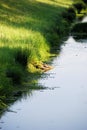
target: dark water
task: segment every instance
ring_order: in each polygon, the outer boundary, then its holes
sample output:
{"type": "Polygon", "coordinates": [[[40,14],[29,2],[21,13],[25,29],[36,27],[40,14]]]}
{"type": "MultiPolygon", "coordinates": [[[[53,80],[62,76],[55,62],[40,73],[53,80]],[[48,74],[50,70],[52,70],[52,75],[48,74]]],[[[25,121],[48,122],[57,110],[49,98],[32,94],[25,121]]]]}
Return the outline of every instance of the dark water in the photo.
{"type": "Polygon", "coordinates": [[[27,95],[23,98],[14,103],[10,108],[11,111],[9,112],[4,113],[4,114],[0,120],[0,129],[3,130],[87,130],[87,40],[85,40],[81,42],[77,42],[71,37],[69,37],[69,38],[61,48],[61,52],[59,56],[56,57],[52,63],[53,67],[55,68],[45,73],[39,81],[39,84],[49,88],[45,90],[43,90],[33,91],[31,96],[29,95],[30,96],[27,95]]]}

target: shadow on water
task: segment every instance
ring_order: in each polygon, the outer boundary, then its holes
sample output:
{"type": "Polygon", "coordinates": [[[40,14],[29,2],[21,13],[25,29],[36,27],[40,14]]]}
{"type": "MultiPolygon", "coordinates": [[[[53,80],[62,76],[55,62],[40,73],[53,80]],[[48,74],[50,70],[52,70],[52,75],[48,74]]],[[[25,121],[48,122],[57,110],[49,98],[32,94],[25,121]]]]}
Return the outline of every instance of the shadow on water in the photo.
{"type": "Polygon", "coordinates": [[[80,41],[81,42],[85,42],[87,40],[87,16],[86,16],[82,19],[83,20],[79,22],[74,25],[71,30],[71,34],[75,40],[79,42],[80,41]],[[85,38],[86,40],[84,40],[85,38]]]}
{"type": "MultiPolygon", "coordinates": [[[[49,89],[49,88],[43,86],[44,85],[38,84],[38,80],[44,77],[44,78],[47,77],[47,74],[43,73],[44,74],[38,73],[33,73],[35,74],[26,71],[26,68],[19,63],[15,59],[15,55],[18,49],[19,50],[21,49],[19,48],[20,49],[14,48],[14,49],[7,47],[3,47],[1,48],[0,49],[0,53],[2,54],[3,50],[4,51],[6,55],[5,54],[5,58],[3,54],[3,58],[2,60],[2,56],[1,54],[0,56],[2,61],[4,66],[4,70],[1,69],[3,68],[0,64],[0,71],[1,75],[0,76],[3,75],[5,76],[1,77],[0,78],[0,86],[1,84],[0,89],[0,118],[5,114],[3,113],[10,112],[15,112],[11,110],[10,111],[10,106],[11,106],[18,101],[27,97],[29,97],[33,96],[33,91],[37,90],[41,91],[48,89],[49,89]],[[15,81],[19,81],[17,82],[20,83],[19,80],[23,80],[22,77],[24,78],[23,84],[19,85],[21,84],[15,84],[14,80],[15,81]],[[12,76],[7,75],[7,71],[8,73],[12,76]],[[18,78],[20,79],[17,79],[16,80],[15,76],[17,77],[18,78]],[[9,54],[12,57],[8,57],[9,54]],[[19,75],[21,77],[18,77],[17,76],[19,75]],[[11,84],[11,86],[8,85],[11,84]],[[7,59],[6,57],[7,54],[7,59]],[[24,76],[27,75],[26,77],[24,76]],[[9,64],[8,62],[9,60],[9,64]],[[7,61],[7,65],[6,63],[7,61]],[[11,69],[10,67],[11,65],[11,69]],[[22,69],[22,73],[21,71],[22,69]],[[16,71],[16,75],[15,74],[16,71]]],[[[51,65],[54,58],[54,56],[53,56],[51,57],[50,57],[48,62],[46,63],[51,65]]],[[[58,55],[59,55],[59,54],[61,50],[61,46],[56,53],[57,54],[55,57],[58,55]]],[[[52,89],[54,88],[50,88],[51,89],[52,89]]],[[[48,76],[49,78],[49,75],[48,76]]]]}
{"type": "MultiPolygon", "coordinates": [[[[33,91],[37,91],[35,90],[39,91],[38,90],[40,91],[48,89],[48,88],[43,86],[36,83],[32,83],[31,85],[28,84],[22,87],[22,85],[20,88],[16,88],[20,86],[15,86],[16,91],[14,91],[7,95],[7,97],[2,97],[0,94],[0,106],[1,104],[0,113],[0,119],[6,112],[10,112],[17,113],[9,108],[18,101],[22,101],[20,100],[25,99],[28,97],[34,96],[33,95],[33,91]]],[[[34,76],[33,77],[34,79],[34,76]]]]}
{"type": "Polygon", "coordinates": [[[87,41],[87,35],[82,35],[84,34],[75,36],[72,37],[76,40],[74,41],[81,42],[87,42],[86,39],[87,41]]]}
{"type": "Polygon", "coordinates": [[[13,92],[10,96],[10,97],[5,98],[2,100],[6,103],[1,102],[1,101],[0,99],[0,103],[3,107],[4,106],[1,110],[0,108],[0,118],[7,112],[11,112],[16,113],[16,111],[11,110],[10,107],[18,101],[22,101],[20,100],[25,99],[28,97],[34,96],[33,95],[33,91],[37,90],[41,91],[39,90],[47,89],[47,88],[37,84],[33,84],[29,86],[28,86],[24,88],[24,87],[19,88],[19,90],[13,92]]]}

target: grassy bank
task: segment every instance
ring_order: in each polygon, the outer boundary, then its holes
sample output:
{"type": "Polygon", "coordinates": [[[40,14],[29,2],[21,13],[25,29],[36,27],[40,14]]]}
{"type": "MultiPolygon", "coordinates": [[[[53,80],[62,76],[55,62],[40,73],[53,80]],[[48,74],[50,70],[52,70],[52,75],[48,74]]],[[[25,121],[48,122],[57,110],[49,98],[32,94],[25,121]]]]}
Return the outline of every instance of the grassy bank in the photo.
{"type": "Polygon", "coordinates": [[[0,97],[1,101],[2,100],[9,96],[14,89],[14,86],[20,86],[20,84],[24,85],[24,80],[27,73],[34,73],[39,70],[37,68],[37,64],[41,64],[41,63],[46,61],[51,55],[51,49],[60,46],[60,39],[69,31],[67,31],[69,23],[67,21],[63,16],[62,13],[65,12],[67,7],[71,6],[72,2],[71,0],[42,0],[14,0],[16,1],[10,0],[0,0],[0,97]]]}

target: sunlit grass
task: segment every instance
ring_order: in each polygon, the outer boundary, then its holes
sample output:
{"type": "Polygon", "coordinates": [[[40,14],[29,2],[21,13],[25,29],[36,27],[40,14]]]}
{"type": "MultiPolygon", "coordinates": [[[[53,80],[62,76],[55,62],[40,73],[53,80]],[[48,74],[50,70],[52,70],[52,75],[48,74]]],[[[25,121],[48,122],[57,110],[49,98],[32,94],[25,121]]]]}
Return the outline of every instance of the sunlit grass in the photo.
{"type": "Polygon", "coordinates": [[[43,0],[45,1],[41,0],[37,0],[37,1],[47,3],[57,6],[67,7],[71,5],[73,1],[71,0],[43,0]]]}
{"type": "MultiPolygon", "coordinates": [[[[66,9],[67,8],[71,6],[73,2],[73,0],[0,0],[0,98],[1,104],[0,108],[2,109],[3,103],[7,98],[13,97],[13,93],[16,91],[21,90],[22,87],[24,87],[37,83],[37,80],[40,75],[41,70],[36,68],[34,64],[41,66],[43,62],[47,61],[49,57],[53,55],[51,52],[55,53],[55,48],[61,49],[60,48],[60,46],[61,42],[59,42],[62,37],[69,31],[67,31],[68,25],[69,23],[63,18],[62,13],[64,13],[66,9]],[[4,101],[3,99],[4,96],[4,101]]],[[[32,88],[36,87],[37,86],[33,86],[32,88]]]]}
{"type": "MultiPolygon", "coordinates": [[[[11,0],[12,1],[6,1],[1,0],[0,19],[1,20],[0,25],[0,47],[4,47],[15,48],[19,47],[23,49],[27,48],[27,49],[31,50],[31,59],[36,60],[35,59],[37,58],[39,60],[46,58],[46,54],[47,56],[50,49],[49,44],[44,36],[45,32],[45,28],[47,31],[47,29],[49,30],[50,28],[59,16],[58,15],[62,12],[60,11],[64,9],[62,8],[57,8],[58,4],[61,1],[57,1],[45,0],[46,1],[41,0],[37,0],[37,2],[32,2],[31,0],[21,1],[17,1],[15,2],[11,0]],[[37,55],[36,58],[35,56],[36,55],[37,55]],[[56,4],[56,8],[55,6],[56,4]]],[[[66,1],[62,1],[61,3],[63,6],[65,2],[66,4],[66,1]]],[[[6,53],[2,54],[5,55],[5,54],[6,53]]]]}
{"type": "Polygon", "coordinates": [[[33,65],[34,62],[39,62],[46,61],[47,59],[50,55],[50,51],[51,47],[55,46],[55,43],[57,46],[58,42],[57,44],[59,38],[55,32],[56,25],[57,26],[59,26],[62,30],[63,31],[65,20],[64,22],[61,15],[64,10],[72,4],[72,1],[70,0],[35,0],[37,1],[29,0],[14,0],[16,1],[10,0],[0,0],[0,80],[0,87],[1,89],[4,84],[5,88],[7,84],[8,87],[10,83],[10,79],[7,77],[6,76],[6,72],[7,70],[10,71],[10,68],[15,68],[17,72],[15,73],[17,73],[19,69],[22,73],[23,73],[21,68],[19,64],[15,59],[16,52],[20,50],[25,52],[26,50],[28,54],[28,57],[27,70],[33,72],[35,71],[35,69],[33,65]],[[51,44],[52,41],[52,46],[51,44]]]}

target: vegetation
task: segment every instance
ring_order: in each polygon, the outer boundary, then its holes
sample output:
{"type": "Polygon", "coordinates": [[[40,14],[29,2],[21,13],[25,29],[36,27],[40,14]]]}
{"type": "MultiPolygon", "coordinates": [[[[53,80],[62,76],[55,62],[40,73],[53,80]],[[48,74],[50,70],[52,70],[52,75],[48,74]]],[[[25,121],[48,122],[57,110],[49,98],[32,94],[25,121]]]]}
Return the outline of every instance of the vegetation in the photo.
{"type": "Polygon", "coordinates": [[[86,38],[84,39],[87,39],[87,23],[83,22],[85,23],[78,23],[73,26],[71,30],[71,34],[73,35],[76,40],[82,39],[86,38]]]}
{"type": "Polygon", "coordinates": [[[82,13],[82,17],[84,12],[84,14],[87,13],[87,1],[83,0],[76,0],[74,1],[73,2],[73,6],[75,9],[77,13],[77,17],[79,13],[80,16],[82,13]]]}
{"type": "MultiPolygon", "coordinates": [[[[87,23],[81,23],[78,22],[74,23],[74,24],[71,29],[71,33],[77,41],[79,39],[87,38],[87,23]]],[[[83,19],[84,15],[87,15],[87,1],[83,0],[77,0],[73,2],[73,8],[75,8],[77,19],[81,21],[83,19]]]]}
{"type": "Polygon", "coordinates": [[[69,7],[66,11],[64,11],[62,15],[64,19],[70,23],[74,21],[76,17],[76,13],[74,8],[73,7],[69,7]]]}
{"type": "Polygon", "coordinates": [[[73,5],[76,9],[79,15],[79,13],[83,10],[81,9],[86,9],[86,4],[85,6],[84,2],[80,1],[81,2],[75,2],[73,5]]]}
{"type": "Polygon", "coordinates": [[[80,33],[84,34],[82,33],[87,34],[87,23],[85,22],[83,23],[78,23],[73,26],[72,31],[73,32],[80,33]]]}
{"type": "Polygon", "coordinates": [[[81,0],[86,4],[87,4],[87,0],[81,0]]]}
{"type": "Polygon", "coordinates": [[[45,65],[42,66],[43,62],[47,61],[47,60],[52,54],[50,53],[54,51],[51,50],[60,47],[60,39],[61,39],[66,35],[69,30],[69,26],[74,19],[75,17],[75,12],[73,8],[68,8],[72,5],[72,0],[34,0],[36,1],[28,0],[14,0],[16,1],[10,0],[0,0],[0,93],[1,97],[0,98],[0,102],[3,101],[5,102],[5,99],[13,95],[12,93],[17,89],[18,89],[20,85],[23,86],[27,84],[25,78],[29,80],[29,84],[32,83],[32,79],[33,79],[32,75],[35,75],[35,72],[42,71],[43,66],[47,66],[45,65]]]}

